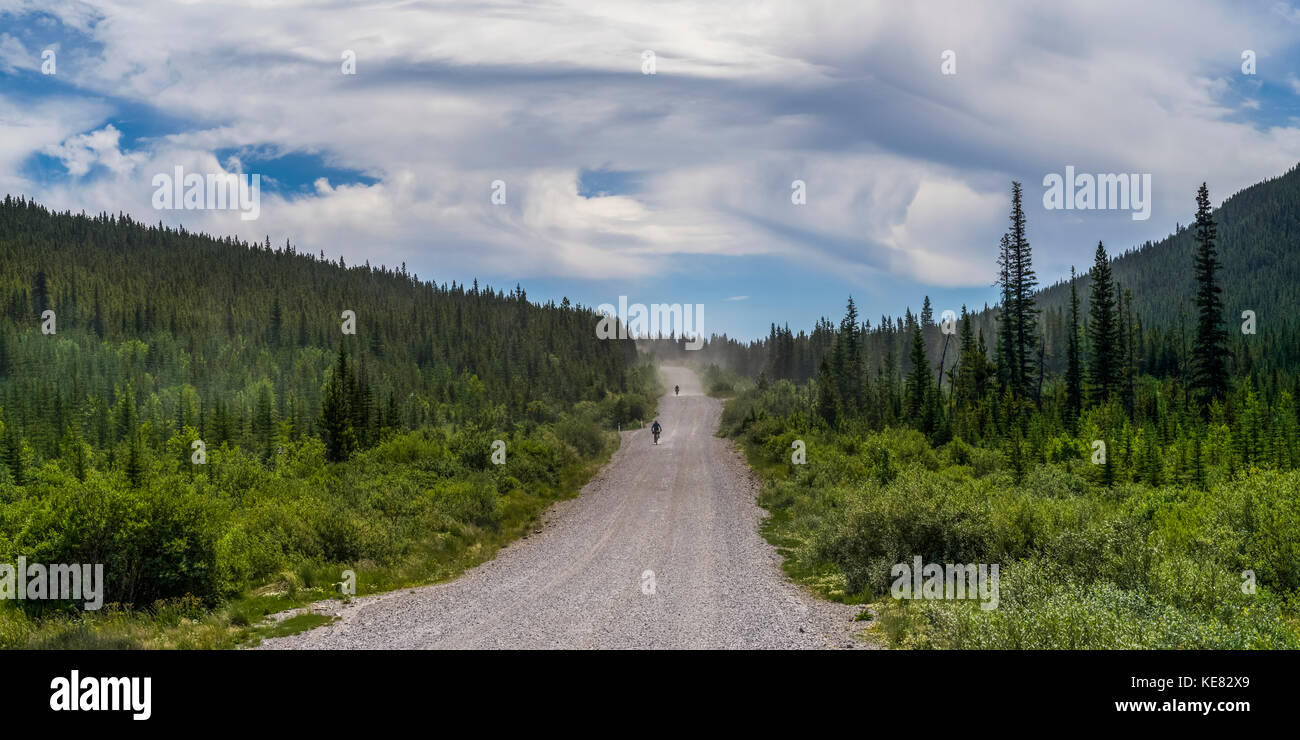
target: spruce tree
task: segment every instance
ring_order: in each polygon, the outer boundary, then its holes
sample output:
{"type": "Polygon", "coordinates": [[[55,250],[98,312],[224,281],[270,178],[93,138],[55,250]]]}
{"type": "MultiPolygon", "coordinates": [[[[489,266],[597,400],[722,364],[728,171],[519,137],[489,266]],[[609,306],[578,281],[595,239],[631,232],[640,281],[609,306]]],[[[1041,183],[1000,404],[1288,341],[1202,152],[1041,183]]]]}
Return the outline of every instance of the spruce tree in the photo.
{"type": "Polygon", "coordinates": [[[845,412],[853,415],[860,409],[859,380],[861,368],[861,352],[858,329],[858,316],[855,304],[851,296],[847,303],[845,315],[841,322],[832,355],[832,370],[835,379],[837,395],[845,412]]]}
{"type": "Polygon", "coordinates": [[[128,448],[128,455],[124,471],[128,482],[131,488],[139,488],[144,481],[145,469],[144,454],[142,442],[142,435],[138,430],[132,433],[128,448]]]}
{"type": "Polygon", "coordinates": [[[1099,404],[1105,404],[1116,389],[1117,372],[1119,362],[1118,331],[1115,298],[1115,291],[1108,258],[1103,244],[1099,242],[1096,250],[1094,264],[1090,272],[1091,282],[1088,334],[1090,346],[1089,368],[1089,392],[1092,402],[1099,404]]]}
{"type": "Polygon", "coordinates": [[[999,247],[999,274],[998,283],[1001,289],[1001,299],[997,320],[997,375],[999,384],[1003,389],[1013,387],[1015,380],[1014,372],[1015,360],[1015,304],[1013,283],[1011,275],[1012,256],[1009,235],[1003,234],[999,247]]]}
{"type": "Polygon", "coordinates": [[[908,420],[927,434],[933,431],[927,422],[932,420],[924,419],[930,394],[930,373],[923,335],[919,324],[913,326],[910,357],[912,368],[906,382],[907,403],[906,410],[908,420]]]}
{"type": "Polygon", "coordinates": [[[21,442],[12,423],[4,426],[3,447],[0,452],[3,452],[3,463],[8,469],[13,483],[18,486],[25,485],[25,473],[21,442]]]}
{"type": "Polygon", "coordinates": [[[1227,334],[1223,327],[1223,305],[1215,274],[1219,267],[1216,250],[1217,226],[1211,213],[1208,190],[1204,182],[1198,190],[1196,198],[1197,205],[1195,231],[1197,250],[1194,264],[1197,287],[1195,301],[1197,312],[1197,322],[1192,354],[1192,375],[1189,384],[1194,396],[1203,406],[1215,399],[1223,399],[1227,390],[1227,334]]]}
{"type": "Polygon", "coordinates": [[[816,409],[818,415],[827,426],[833,428],[837,426],[839,418],[839,404],[836,391],[836,384],[827,359],[823,356],[816,379],[817,392],[816,409]]]}
{"type": "Polygon", "coordinates": [[[274,297],[269,327],[270,335],[269,344],[274,349],[278,349],[281,345],[283,330],[283,312],[278,292],[274,297]]]}
{"type": "Polygon", "coordinates": [[[1010,276],[1013,283],[1012,295],[1013,301],[1015,357],[1015,388],[1021,396],[1027,395],[1034,370],[1037,313],[1034,296],[1037,281],[1032,265],[1031,248],[1026,235],[1026,221],[1022,205],[1022,190],[1020,182],[1013,182],[1010,242],[1012,261],[1010,276]]]}
{"type": "Polygon", "coordinates": [[[352,394],[352,383],[346,348],[340,347],[337,363],[324,391],[319,424],[322,438],[326,448],[326,458],[332,462],[341,462],[348,459],[356,447],[356,434],[353,427],[352,394]]]}
{"type": "Polygon", "coordinates": [[[272,394],[269,385],[263,384],[259,389],[254,417],[255,432],[263,458],[270,461],[274,456],[274,446],[276,427],[272,394]]]}
{"type": "Polygon", "coordinates": [[[1082,407],[1082,375],[1079,330],[1079,301],[1077,293],[1075,271],[1071,266],[1070,309],[1067,343],[1066,396],[1066,422],[1072,430],[1075,426],[1082,407]]]}

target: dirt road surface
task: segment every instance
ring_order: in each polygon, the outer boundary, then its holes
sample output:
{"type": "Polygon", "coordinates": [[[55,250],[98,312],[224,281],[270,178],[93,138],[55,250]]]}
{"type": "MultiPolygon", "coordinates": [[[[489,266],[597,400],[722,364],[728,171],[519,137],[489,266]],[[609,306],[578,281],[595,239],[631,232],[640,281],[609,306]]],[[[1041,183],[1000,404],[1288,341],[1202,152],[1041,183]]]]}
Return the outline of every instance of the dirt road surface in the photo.
{"type": "Polygon", "coordinates": [[[658,403],[663,432],[659,445],[652,444],[649,428],[623,432],[620,450],[576,498],[558,503],[544,515],[540,533],[511,544],[494,558],[450,582],[361,598],[350,604],[322,602],[311,609],[339,617],[333,624],[291,636],[263,641],[262,649],[387,649],[681,648],[772,649],[868,647],[852,635],[861,624],[852,621],[857,608],[819,600],[789,581],[780,570],[780,557],[758,532],[763,510],[754,502],[758,486],[732,442],[715,437],[722,402],[704,395],[698,377],[686,368],[664,367],[661,371],[668,394],[658,403]],[[681,385],[681,396],[673,396],[672,386],[681,385]]]}

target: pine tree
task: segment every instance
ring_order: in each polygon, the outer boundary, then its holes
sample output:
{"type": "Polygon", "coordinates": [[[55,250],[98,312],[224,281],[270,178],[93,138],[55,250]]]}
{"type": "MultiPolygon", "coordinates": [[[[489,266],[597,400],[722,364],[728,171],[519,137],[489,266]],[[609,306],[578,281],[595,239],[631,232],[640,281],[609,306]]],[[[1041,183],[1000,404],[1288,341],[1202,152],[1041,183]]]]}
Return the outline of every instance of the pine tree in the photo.
{"type": "Polygon", "coordinates": [[[1137,344],[1138,333],[1132,309],[1133,297],[1131,291],[1126,288],[1121,291],[1117,284],[1117,315],[1120,327],[1120,351],[1121,361],[1119,367],[1118,387],[1121,393],[1125,409],[1131,416],[1134,410],[1136,389],[1135,383],[1137,344]]]}
{"type": "Polygon", "coordinates": [[[3,463],[8,469],[14,484],[20,486],[25,485],[25,468],[23,458],[21,442],[12,423],[4,425],[3,447],[0,451],[3,455],[3,463]]]}
{"type": "Polygon", "coordinates": [[[1202,446],[1200,437],[1198,436],[1193,438],[1192,479],[1197,488],[1204,489],[1206,484],[1206,478],[1202,454],[1202,446]]]}
{"type": "Polygon", "coordinates": [[[283,329],[283,314],[279,294],[277,293],[274,298],[271,315],[269,331],[270,331],[270,339],[269,343],[273,349],[278,349],[281,344],[283,329]]]}
{"type": "Polygon", "coordinates": [[[1089,395],[1094,403],[1103,404],[1109,400],[1116,389],[1119,360],[1118,331],[1115,298],[1115,290],[1108,258],[1103,244],[1099,241],[1095,256],[1094,264],[1090,272],[1091,286],[1088,333],[1090,347],[1089,368],[1089,395]]]}
{"type": "Polygon", "coordinates": [[[832,371],[835,379],[837,396],[844,411],[849,414],[856,414],[861,407],[860,398],[861,349],[859,339],[858,313],[853,299],[849,296],[845,315],[841,322],[832,354],[832,371]]]}
{"type": "Polygon", "coordinates": [[[39,315],[45,310],[50,308],[49,301],[49,295],[48,278],[46,273],[43,269],[39,269],[36,274],[34,283],[33,296],[35,314],[39,315]]]}
{"type": "Polygon", "coordinates": [[[353,414],[352,423],[355,432],[358,445],[370,445],[373,441],[373,422],[374,408],[373,395],[369,380],[369,373],[365,355],[361,353],[358,371],[352,381],[350,405],[353,414]]]}
{"type": "Polygon", "coordinates": [[[839,420],[839,404],[836,392],[836,385],[830,368],[827,359],[823,356],[816,379],[816,410],[818,415],[827,426],[835,429],[839,420]]]}
{"type": "Polygon", "coordinates": [[[1002,288],[998,314],[996,371],[1000,388],[1011,388],[1015,381],[1015,308],[1014,287],[1011,270],[1014,259],[1011,253],[1011,239],[1009,234],[1004,234],[1000,240],[998,261],[999,269],[998,285],[1002,288]]]}
{"type": "Polygon", "coordinates": [[[97,337],[102,338],[105,336],[105,328],[103,314],[100,299],[99,288],[96,287],[94,293],[94,306],[91,327],[97,337]]]}
{"type": "Polygon", "coordinates": [[[1224,398],[1227,390],[1227,334],[1223,327],[1223,306],[1215,275],[1220,265],[1216,253],[1217,226],[1211,213],[1208,190],[1204,182],[1198,190],[1196,198],[1197,205],[1195,231],[1197,250],[1195,261],[1197,324],[1192,353],[1192,375],[1189,384],[1195,398],[1204,407],[1212,400],[1224,398]]]}
{"type": "Polygon", "coordinates": [[[268,384],[262,384],[259,389],[254,416],[255,433],[264,459],[271,460],[274,456],[274,444],[276,432],[276,424],[274,412],[274,404],[271,390],[268,384]]]}
{"type": "Polygon", "coordinates": [[[908,420],[928,435],[934,429],[926,423],[925,414],[930,397],[930,373],[923,335],[919,323],[913,327],[910,357],[912,368],[906,382],[907,405],[906,412],[908,420]]]}
{"type": "Polygon", "coordinates": [[[353,425],[354,414],[351,407],[352,393],[352,381],[346,348],[340,347],[337,363],[324,391],[319,424],[321,435],[326,448],[326,458],[333,463],[347,460],[356,448],[356,435],[353,425]]]}
{"type": "Polygon", "coordinates": [[[999,370],[1005,386],[1009,388],[1015,398],[1028,397],[1034,376],[1037,338],[1037,311],[1034,295],[1037,280],[1032,265],[1032,251],[1026,235],[1026,221],[1023,209],[1021,183],[1012,182],[1012,205],[1010,230],[1001,239],[999,260],[999,280],[1002,290],[999,335],[999,370]]]}
{"type": "Polygon", "coordinates": [[[129,485],[133,488],[138,488],[144,483],[145,469],[142,435],[141,431],[137,430],[129,436],[128,455],[124,470],[129,485]]]}
{"type": "Polygon", "coordinates": [[[1070,308],[1067,344],[1066,395],[1066,421],[1070,428],[1074,428],[1082,408],[1082,377],[1079,316],[1079,301],[1076,288],[1075,269],[1071,266],[1070,308]]]}

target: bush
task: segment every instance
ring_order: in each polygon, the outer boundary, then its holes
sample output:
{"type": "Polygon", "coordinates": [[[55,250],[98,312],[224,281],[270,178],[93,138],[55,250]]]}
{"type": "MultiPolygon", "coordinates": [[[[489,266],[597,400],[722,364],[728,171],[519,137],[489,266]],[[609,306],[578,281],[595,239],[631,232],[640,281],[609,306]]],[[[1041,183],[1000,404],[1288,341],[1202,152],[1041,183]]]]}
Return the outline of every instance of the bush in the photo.
{"type": "Polygon", "coordinates": [[[573,447],[581,456],[590,458],[597,456],[604,450],[605,438],[598,424],[593,421],[574,416],[564,419],[555,426],[555,431],[560,440],[573,447]]]}
{"type": "Polygon", "coordinates": [[[913,468],[901,474],[894,482],[887,485],[870,484],[847,495],[842,512],[828,519],[811,541],[812,556],[835,564],[844,572],[850,592],[886,593],[891,582],[890,569],[894,564],[911,562],[918,554],[928,563],[987,562],[991,528],[987,509],[980,505],[981,494],[970,484],[959,486],[935,474],[913,468]]]}

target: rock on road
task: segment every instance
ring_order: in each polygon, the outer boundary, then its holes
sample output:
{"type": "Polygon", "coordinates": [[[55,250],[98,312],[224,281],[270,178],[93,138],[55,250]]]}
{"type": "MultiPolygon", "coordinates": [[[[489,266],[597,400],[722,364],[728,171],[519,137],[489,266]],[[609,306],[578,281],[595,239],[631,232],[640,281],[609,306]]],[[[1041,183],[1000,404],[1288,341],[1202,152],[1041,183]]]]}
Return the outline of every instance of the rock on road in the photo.
{"type": "Polygon", "coordinates": [[[764,511],[755,503],[757,484],[732,442],[715,437],[722,403],[703,394],[697,375],[685,368],[665,367],[660,370],[669,392],[660,400],[661,442],[653,446],[649,428],[623,432],[619,451],[576,498],[557,503],[547,512],[542,532],[512,543],[494,558],[445,583],[365,597],[346,605],[336,601],[319,602],[311,610],[339,617],[334,623],[295,635],[263,641],[263,649],[369,649],[692,648],[769,649],[868,647],[856,638],[855,607],[819,600],[784,577],[777,552],[758,533],[764,511]],[[672,395],[672,386],[681,385],[681,396],[672,395]]]}

